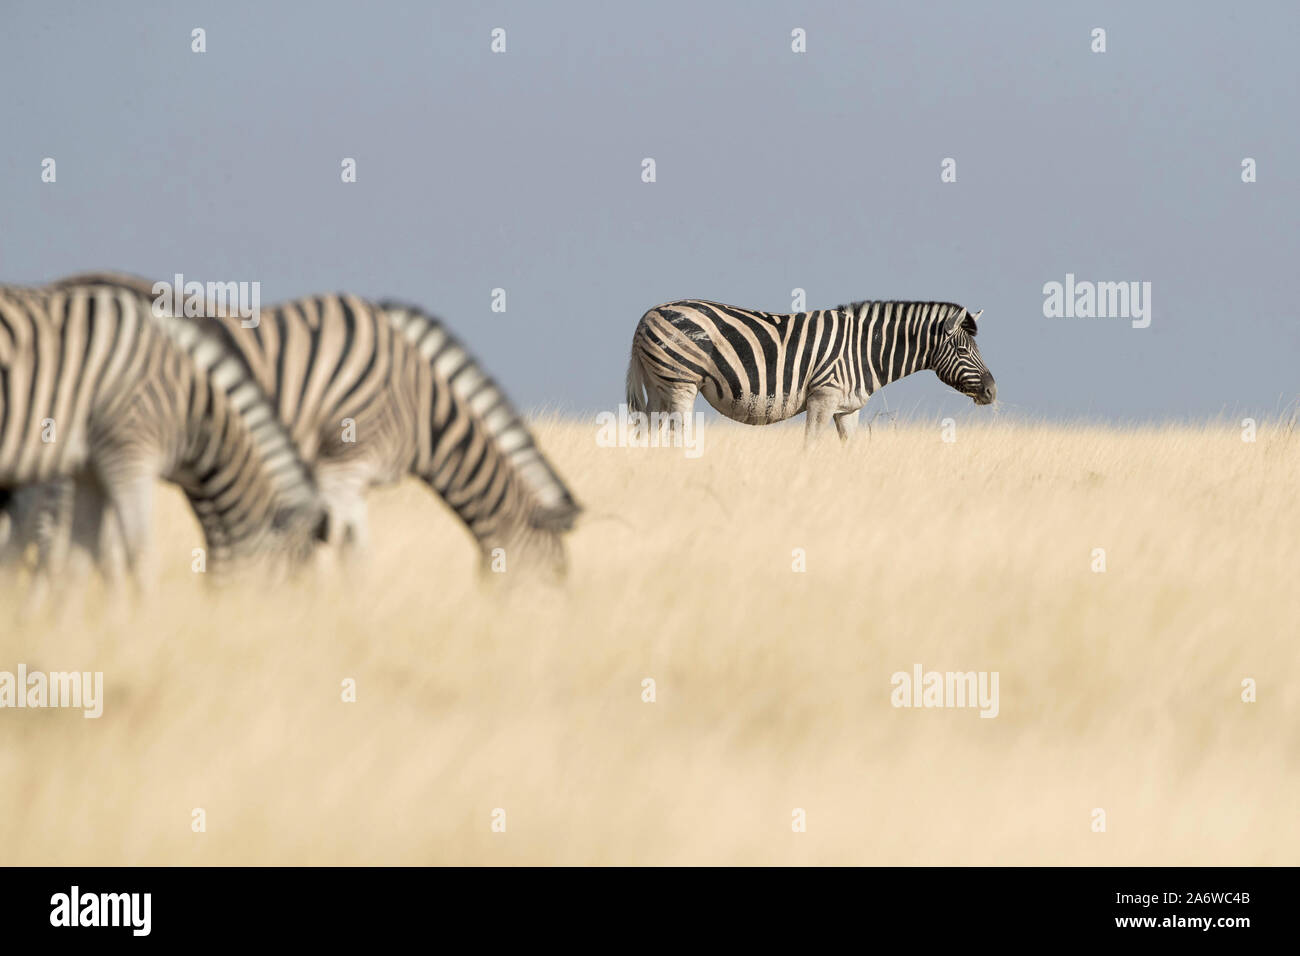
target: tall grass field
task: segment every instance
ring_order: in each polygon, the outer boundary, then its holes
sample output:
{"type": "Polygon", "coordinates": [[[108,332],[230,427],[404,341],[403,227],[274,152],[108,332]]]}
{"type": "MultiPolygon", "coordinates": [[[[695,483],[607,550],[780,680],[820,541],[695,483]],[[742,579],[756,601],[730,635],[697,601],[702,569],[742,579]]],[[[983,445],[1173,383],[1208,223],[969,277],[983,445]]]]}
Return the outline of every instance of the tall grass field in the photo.
{"type": "Polygon", "coordinates": [[[371,495],[371,551],[364,565],[343,568],[328,554],[291,585],[212,592],[191,568],[200,533],[177,490],[159,488],[154,596],[143,602],[107,595],[99,584],[34,616],[21,617],[21,581],[0,593],[0,670],[103,671],[103,716],[68,709],[8,710],[0,721],[0,863],[15,864],[1289,864],[1300,863],[1300,652],[1300,499],[1295,492],[1300,440],[1285,424],[1262,423],[1252,442],[1234,424],[1117,428],[972,420],[949,429],[923,422],[864,428],[846,448],[831,434],[805,453],[801,428],[707,424],[697,458],[677,448],[603,447],[595,423],[549,418],[535,424],[540,443],[587,510],[569,540],[570,573],[559,588],[480,571],[470,537],[426,487],[412,482],[371,495]],[[997,707],[918,706],[897,679],[920,672],[996,674],[997,707]]]}

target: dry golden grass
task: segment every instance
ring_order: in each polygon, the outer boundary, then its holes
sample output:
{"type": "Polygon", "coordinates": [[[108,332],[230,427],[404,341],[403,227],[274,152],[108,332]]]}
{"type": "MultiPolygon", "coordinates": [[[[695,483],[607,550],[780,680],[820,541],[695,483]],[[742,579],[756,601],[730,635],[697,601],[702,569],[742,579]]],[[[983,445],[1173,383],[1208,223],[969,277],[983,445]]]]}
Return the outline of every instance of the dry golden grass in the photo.
{"type": "Polygon", "coordinates": [[[946,445],[935,425],[878,429],[843,451],[833,437],[805,456],[799,429],[711,426],[698,461],[671,450],[597,448],[592,425],[543,420],[539,438],[589,511],[571,540],[571,573],[565,588],[494,590],[477,582],[469,539],[433,497],[415,483],[372,496],[373,561],[360,579],[322,570],[312,582],[279,592],[204,596],[188,567],[196,531],[179,496],[161,500],[160,595],[144,609],[100,613],[102,594],[65,622],[12,625],[12,594],[3,599],[0,669],[103,670],[107,704],[99,721],[68,711],[0,710],[0,862],[35,864],[338,863],[457,864],[1294,864],[1300,862],[1300,706],[1295,580],[1300,563],[1300,503],[1293,489],[1300,438],[1266,426],[1252,445],[1227,426],[1131,429],[973,423],[946,445]],[[999,671],[1000,715],[891,707],[891,674],[912,668],[999,671]],[[357,680],[358,702],[340,702],[343,678],[357,680]],[[1258,703],[1242,703],[1240,683],[1258,680],[1258,703]],[[207,832],[191,833],[192,808],[207,810],[207,832]],[[807,810],[807,833],[791,832],[792,809],[807,810]],[[1091,810],[1106,809],[1107,833],[1091,832],[1091,810]],[[1106,548],[1108,571],[1090,571],[1094,547],[1106,548]],[[493,808],[506,809],[507,832],[490,832],[493,808]],[[807,572],[792,573],[792,549],[806,549],[807,572]],[[657,681],[657,702],[641,702],[645,677],[657,681]]]}

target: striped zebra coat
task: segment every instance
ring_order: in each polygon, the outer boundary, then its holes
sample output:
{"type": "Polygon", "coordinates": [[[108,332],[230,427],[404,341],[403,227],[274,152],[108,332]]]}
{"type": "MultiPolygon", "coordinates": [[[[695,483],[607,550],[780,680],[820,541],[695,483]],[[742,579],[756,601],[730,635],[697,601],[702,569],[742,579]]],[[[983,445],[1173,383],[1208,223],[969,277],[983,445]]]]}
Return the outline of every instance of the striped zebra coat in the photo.
{"type": "MultiPolygon", "coordinates": [[[[562,534],[571,528],[581,509],[501,390],[438,320],[415,307],[389,302],[380,304],[341,294],[308,297],[262,309],[255,327],[246,328],[239,317],[191,320],[210,326],[228,348],[238,353],[269,398],[305,461],[309,462],[330,513],[330,540],[348,554],[362,549],[368,538],[364,495],[370,487],[392,483],[409,474],[421,478],[447,503],[475,539],[486,566],[499,548],[506,554],[508,569],[533,566],[558,575],[565,567],[562,534]]],[[[98,282],[152,296],[153,284],[129,276],[101,274],[75,277],[64,282],[98,282]]]]}
{"type": "Polygon", "coordinates": [[[630,410],[675,418],[690,414],[697,392],[726,417],[754,426],[778,422],[807,411],[805,439],[812,443],[832,417],[843,441],[871,394],[886,384],[923,369],[934,370],[941,381],[982,405],[994,401],[997,389],[975,343],[977,314],[953,303],[877,301],[861,302],[835,309],[786,314],[759,312],[702,300],[681,300],[658,306],[645,313],[635,330],[627,379],[627,400],[630,410]]]}
{"type": "MultiPolygon", "coordinates": [[[[90,504],[76,533],[93,544],[105,533],[116,533],[127,569],[138,576],[149,543],[154,482],[161,477],[180,485],[193,507],[207,542],[206,568],[217,575],[271,554],[305,560],[315,537],[323,533],[325,513],[310,474],[245,363],[193,323],[154,317],[148,300],[125,288],[70,283],[54,288],[0,286],[0,487],[9,495],[54,483],[55,491],[41,501],[69,501],[73,481],[102,497],[107,507],[90,504]]],[[[23,532],[22,515],[12,531],[23,532]]]]}

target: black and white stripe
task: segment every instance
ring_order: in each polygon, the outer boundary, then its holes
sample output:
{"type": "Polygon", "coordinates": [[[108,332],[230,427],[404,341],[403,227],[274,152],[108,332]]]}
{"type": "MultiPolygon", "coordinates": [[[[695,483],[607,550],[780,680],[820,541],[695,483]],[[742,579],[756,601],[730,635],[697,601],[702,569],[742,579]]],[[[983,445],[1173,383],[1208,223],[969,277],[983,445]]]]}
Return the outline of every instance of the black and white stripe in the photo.
{"type": "Polygon", "coordinates": [[[524,422],[496,383],[439,320],[414,307],[386,301],[380,308],[384,318],[408,342],[418,359],[393,383],[394,400],[412,403],[415,412],[414,451],[409,468],[443,498],[471,532],[487,558],[495,547],[512,550],[530,561],[541,559],[554,571],[563,571],[565,560],[561,534],[571,529],[581,510],[565,483],[545,458],[524,422]]]}
{"type": "MultiPolygon", "coordinates": [[[[345,294],[311,296],[261,309],[257,325],[246,329],[239,317],[188,320],[205,326],[244,361],[310,467],[330,512],[331,539],[345,550],[360,549],[368,537],[364,497],[369,488],[413,475],[423,480],[448,504],[472,534],[486,564],[498,548],[507,552],[507,568],[534,565],[562,573],[565,563],[562,534],[571,528],[580,508],[500,388],[438,320],[417,308],[391,302],[379,304],[345,294]]],[[[149,295],[153,284],[128,276],[101,274],[64,280],[79,283],[92,281],[149,295]]]]}
{"type": "Polygon", "coordinates": [[[627,381],[627,403],[632,410],[673,416],[689,414],[698,392],[718,411],[737,422],[759,425],[779,422],[807,410],[806,438],[811,442],[832,416],[842,440],[873,391],[922,369],[931,369],[947,384],[982,405],[994,401],[997,389],[975,343],[976,317],[959,305],[943,302],[867,301],[835,309],[776,315],[700,300],[681,300],[652,308],[641,319],[634,335],[627,381]]]}
{"type": "Polygon", "coordinates": [[[72,480],[89,494],[102,496],[101,506],[88,509],[98,520],[80,531],[93,547],[111,520],[129,570],[138,574],[150,538],[154,481],[160,477],[181,485],[206,535],[208,571],[219,574],[240,563],[274,552],[302,560],[310,553],[312,538],[323,532],[325,514],[310,474],[243,360],[192,321],[154,316],[149,299],[126,287],[67,283],[50,287],[0,287],[0,487],[22,496],[34,485],[64,485],[44,500],[66,501],[72,480]]]}

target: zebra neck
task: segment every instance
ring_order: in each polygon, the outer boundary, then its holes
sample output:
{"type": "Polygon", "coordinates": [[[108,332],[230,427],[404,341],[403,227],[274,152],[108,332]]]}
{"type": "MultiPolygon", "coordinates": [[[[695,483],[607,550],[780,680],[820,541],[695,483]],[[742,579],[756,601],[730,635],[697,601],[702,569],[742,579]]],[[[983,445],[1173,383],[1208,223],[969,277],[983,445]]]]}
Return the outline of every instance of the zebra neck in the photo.
{"type": "Polygon", "coordinates": [[[451,507],[479,541],[499,540],[503,529],[519,530],[525,526],[568,529],[580,509],[533,441],[532,435],[502,392],[439,321],[418,311],[391,303],[382,306],[389,321],[427,362],[429,403],[419,405],[420,430],[429,436],[428,446],[418,449],[411,470],[425,480],[451,507]]]}
{"type": "Polygon", "coordinates": [[[882,319],[878,316],[872,321],[872,310],[868,309],[861,318],[863,329],[860,339],[864,365],[868,368],[877,387],[882,387],[916,372],[932,368],[937,339],[937,323],[930,321],[910,322],[901,314],[882,319]]]}

